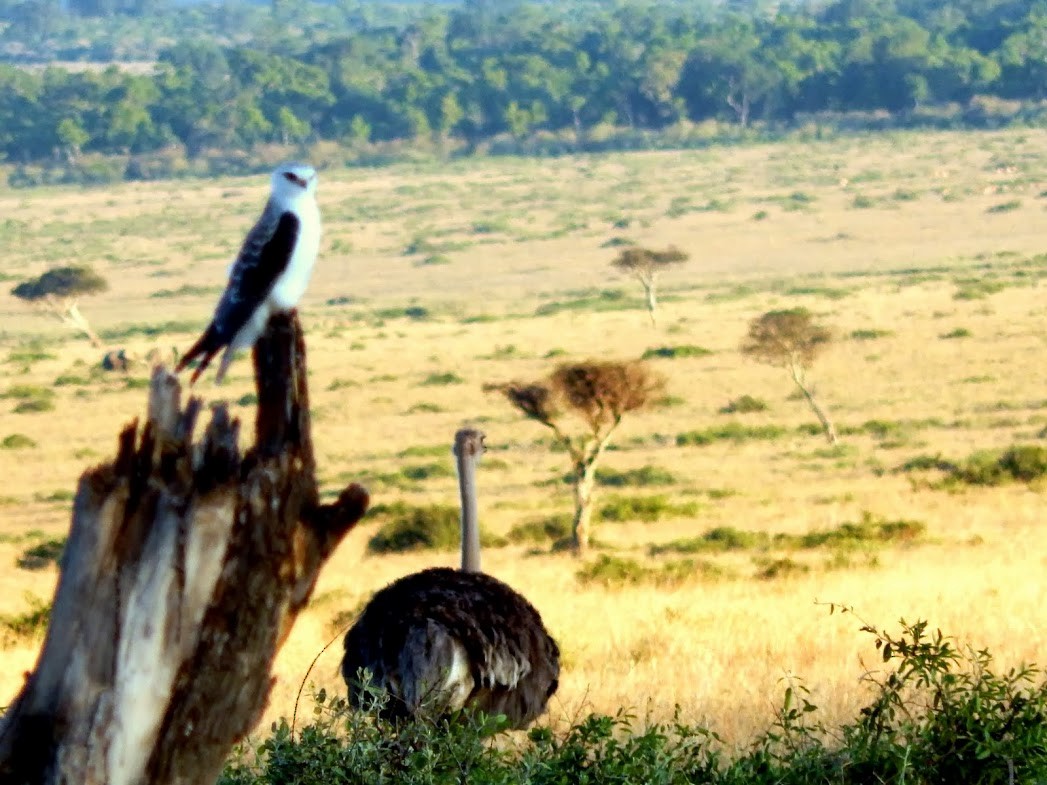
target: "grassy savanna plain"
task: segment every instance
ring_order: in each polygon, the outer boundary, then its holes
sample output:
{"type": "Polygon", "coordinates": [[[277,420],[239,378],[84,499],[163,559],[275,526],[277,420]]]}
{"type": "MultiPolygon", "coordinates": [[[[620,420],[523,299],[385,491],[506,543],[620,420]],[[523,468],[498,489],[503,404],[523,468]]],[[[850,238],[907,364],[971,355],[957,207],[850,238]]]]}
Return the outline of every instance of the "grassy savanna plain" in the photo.
{"type": "MultiPolygon", "coordinates": [[[[323,172],[319,198],[326,228],[321,260],[301,309],[307,330],[317,458],[327,493],[356,478],[370,487],[373,504],[457,504],[449,441],[461,424],[480,424],[491,446],[480,473],[482,522],[489,535],[507,538],[515,527],[571,511],[565,456],[550,451],[548,433],[481,388],[485,382],[537,378],[565,359],[632,358],[662,347],[685,349],[649,362],[668,377],[667,398],[654,410],[625,418],[604,467],[661,479],[662,484],[602,488],[599,506],[615,507],[596,525],[594,553],[583,562],[550,550],[550,541],[512,542],[484,550],[484,568],[528,595],[561,645],[565,670],[549,719],[558,726],[593,710],[669,720],[675,711],[739,744],[766,728],[787,684],[805,684],[827,723],[850,719],[869,692],[864,677],[885,668],[854,616],[831,615],[820,602],[846,603],[881,627],[921,617],[960,640],[991,649],[1001,666],[1047,659],[1047,607],[1044,602],[1047,500],[1042,486],[940,487],[935,473],[900,469],[918,457],[961,459],[975,451],[1042,442],[1047,432],[1047,261],[1047,131],[891,135],[681,152],[629,153],[548,160],[501,159],[323,172]],[[783,370],[753,363],[737,351],[749,321],[769,309],[804,305],[833,328],[837,340],[810,372],[818,393],[844,435],[836,449],[802,427],[814,421],[783,370]],[[663,277],[661,329],[649,327],[637,283],[615,275],[608,265],[622,242],[681,247],[692,259],[663,277]],[[764,535],[822,533],[864,518],[918,523],[905,538],[801,546],[796,537],[768,542],[764,535]],[[676,578],[623,584],[578,577],[604,555],[671,572],[676,578]],[[694,544],[717,526],[747,535],[731,550],[694,544]],[[724,415],[720,410],[744,394],[766,401],[765,411],[724,415]],[[654,496],[659,520],[637,521],[626,500],[654,496]]],[[[96,371],[101,352],[7,294],[16,281],[57,264],[88,262],[108,278],[111,290],[80,304],[108,345],[136,356],[188,345],[205,325],[239,242],[266,198],[265,177],[75,189],[10,190],[0,195],[3,291],[0,295],[0,564],[0,613],[6,620],[0,657],[0,706],[12,698],[35,659],[42,633],[12,631],[11,621],[50,599],[57,570],[15,566],[27,549],[65,535],[78,474],[113,455],[119,428],[144,412],[149,363],[139,362],[127,376],[96,371]]],[[[406,572],[458,561],[454,551],[368,556],[365,544],[385,520],[378,514],[353,530],[322,573],[314,598],[279,656],[269,719],[290,715],[301,683],[341,693],[339,640],[309,665],[376,589],[406,572]]],[[[228,400],[241,418],[252,419],[250,362],[240,360],[225,387],[199,386],[206,401],[228,400]]]]}

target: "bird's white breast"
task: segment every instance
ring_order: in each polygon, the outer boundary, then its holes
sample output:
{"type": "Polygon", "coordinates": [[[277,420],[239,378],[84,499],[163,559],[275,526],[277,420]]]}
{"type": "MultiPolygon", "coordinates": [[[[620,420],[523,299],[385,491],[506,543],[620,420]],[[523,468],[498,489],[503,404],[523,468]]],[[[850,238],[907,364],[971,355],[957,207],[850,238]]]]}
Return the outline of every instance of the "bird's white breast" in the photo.
{"type": "Polygon", "coordinates": [[[317,256],[321,235],[321,222],[318,208],[315,200],[309,198],[298,201],[292,208],[300,220],[298,238],[286,269],[276,280],[269,296],[269,302],[274,310],[288,310],[295,307],[307,288],[317,256]]]}

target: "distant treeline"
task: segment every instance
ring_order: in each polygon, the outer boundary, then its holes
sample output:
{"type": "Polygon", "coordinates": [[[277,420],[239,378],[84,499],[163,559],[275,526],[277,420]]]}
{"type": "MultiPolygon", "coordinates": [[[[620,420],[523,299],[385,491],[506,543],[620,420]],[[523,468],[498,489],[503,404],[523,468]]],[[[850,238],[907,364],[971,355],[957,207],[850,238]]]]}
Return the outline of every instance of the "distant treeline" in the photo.
{"type": "Polygon", "coordinates": [[[154,67],[73,70],[0,64],[0,152],[12,164],[75,159],[86,153],[134,155],[178,147],[191,158],[206,150],[249,150],[259,145],[316,142],[372,143],[398,139],[472,146],[495,137],[520,141],[545,135],[581,141],[610,127],[657,132],[688,122],[716,121],[741,127],[786,125],[815,113],[880,112],[903,118],[931,106],[953,105],[962,118],[969,107],[1012,101],[1035,103],[1047,97],[1047,0],[840,0],[763,10],[763,0],[712,2],[517,2],[482,0],[440,5],[362,3],[227,5],[172,9],[153,2],[72,4],[79,14],[59,13],[57,0],[0,0],[0,47],[10,61],[17,50],[60,52],[55,42],[75,35],[84,60],[98,47],[119,54],[122,40],[133,41],[140,56],[153,46],[154,67]]]}

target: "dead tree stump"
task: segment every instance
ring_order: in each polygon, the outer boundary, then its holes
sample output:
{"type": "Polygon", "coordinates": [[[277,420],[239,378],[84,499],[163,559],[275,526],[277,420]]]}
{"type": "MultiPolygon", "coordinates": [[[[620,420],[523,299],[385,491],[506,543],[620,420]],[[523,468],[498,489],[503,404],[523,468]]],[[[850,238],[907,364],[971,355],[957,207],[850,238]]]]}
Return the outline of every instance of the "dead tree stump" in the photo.
{"type": "Polygon", "coordinates": [[[334,504],[320,505],[311,438],[304,340],[296,314],[275,316],[253,352],[258,398],[255,445],[242,457],[238,445],[239,424],[223,404],[214,407],[201,442],[193,444],[193,432],[202,402],[193,396],[182,409],[180,382],[162,366],[153,370],[146,427],[131,423],[120,435],[116,460],[84,473],[80,481],[48,631],[37,666],[0,723],[0,781],[6,785],[74,783],[78,785],[204,785],[217,779],[232,745],[254,727],[269,700],[272,661],[313,589],[321,565],[365,511],[369,499],[362,486],[349,485],[334,504]]]}

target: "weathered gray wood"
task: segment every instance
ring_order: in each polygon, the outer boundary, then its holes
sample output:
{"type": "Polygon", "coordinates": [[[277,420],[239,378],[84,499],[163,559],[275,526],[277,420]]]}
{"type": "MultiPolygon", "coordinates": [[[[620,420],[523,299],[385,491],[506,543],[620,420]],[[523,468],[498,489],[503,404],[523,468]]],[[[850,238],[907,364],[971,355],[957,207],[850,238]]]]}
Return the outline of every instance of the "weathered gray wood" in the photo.
{"type": "Polygon", "coordinates": [[[80,482],[47,636],[36,668],[0,723],[0,782],[93,785],[202,785],[215,780],[232,745],[254,726],[269,700],[272,661],[310,595],[323,562],[367,508],[365,489],[351,484],[333,505],[320,505],[310,430],[304,340],[296,315],[275,316],[253,352],[259,400],[253,449],[240,456],[238,423],[223,404],[216,405],[199,444],[191,440],[202,402],[194,397],[182,409],[179,381],[161,367],[154,370],[145,427],[133,423],[120,434],[116,460],[85,473],[80,482]]]}

